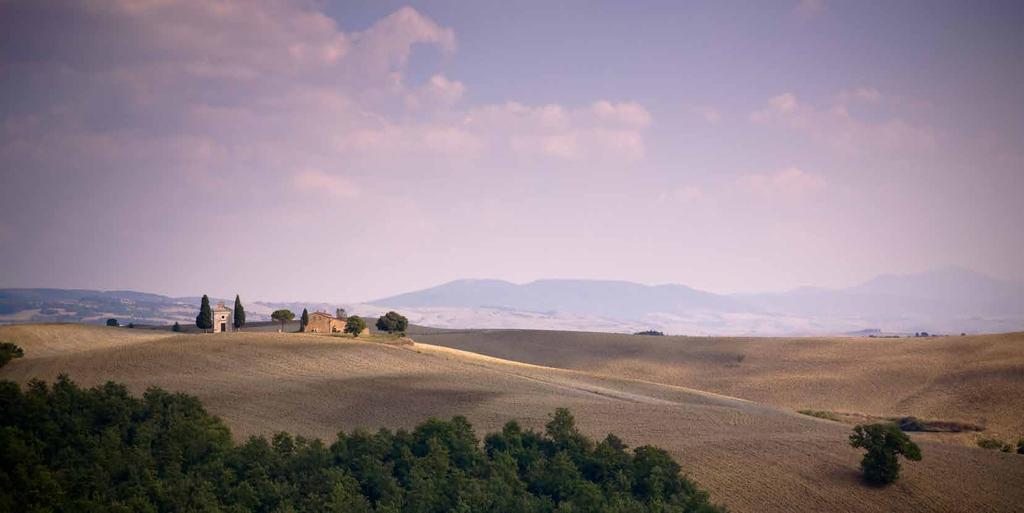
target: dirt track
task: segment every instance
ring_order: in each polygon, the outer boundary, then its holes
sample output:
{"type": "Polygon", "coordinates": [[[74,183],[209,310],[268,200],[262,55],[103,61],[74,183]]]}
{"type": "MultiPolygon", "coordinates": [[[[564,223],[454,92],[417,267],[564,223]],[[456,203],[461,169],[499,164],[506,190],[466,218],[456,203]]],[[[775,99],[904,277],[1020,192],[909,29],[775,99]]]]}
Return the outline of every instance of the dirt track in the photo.
{"type": "Polygon", "coordinates": [[[858,482],[858,452],[846,446],[847,427],[744,400],[728,398],[675,386],[515,363],[419,344],[409,347],[380,345],[312,335],[264,333],[164,336],[87,326],[0,327],[0,339],[13,339],[25,348],[27,356],[0,370],[0,378],[24,381],[33,377],[52,379],[63,370],[84,385],[113,380],[127,383],[137,393],[152,385],[196,394],[240,436],[284,430],[331,440],[338,429],[408,427],[430,416],[466,415],[482,434],[513,418],[538,429],[556,406],[571,407],[582,429],[595,437],[614,431],[632,445],[651,443],[670,449],[690,475],[712,492],[713,499],[740,511],[1013,511],[1024,499],[1024,460],[1016,455],[924,442],[925,462],[906,465],[905,478],[885,491],[865,487],[858,482]]]}

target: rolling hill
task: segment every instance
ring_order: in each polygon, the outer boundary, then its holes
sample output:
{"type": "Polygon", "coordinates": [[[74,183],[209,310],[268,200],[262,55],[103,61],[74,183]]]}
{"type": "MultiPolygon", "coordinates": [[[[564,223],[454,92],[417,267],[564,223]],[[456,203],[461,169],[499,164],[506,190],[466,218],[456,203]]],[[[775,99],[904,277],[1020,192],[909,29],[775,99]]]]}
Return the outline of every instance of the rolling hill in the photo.
{"type": "MultiPolygon", "coordinates": [[[[1024,333],[899,339],[841,337],[806,338],[642,336],[538,330],[425,330],[412,332],[418,341],[521,362],[689,387],[795,410],[803,409],[826,410],[885,417],[915,416],[928,419],[959,421],[986,427],[986,433],[1013,440],[1024,436],[1024,386],[1024,333]]],[[[960,441],[973,445],[973,436],[960,441]]]]}
{"type": "MultiPolygon", "coordinates": [[[[411,426],[429,416],[466,415],[481,432],[493,430],[510,418],[522,419],[527,426],[540,427],[554,408],[567,405],[576,415],[580,428],[593,437],[615,432],[631,445],[652,443],[669,449],[690,475],[712,492],[712,498],[738,512],[827,511],[881,512],[1014,511],[1023,499],[1024,469],[1019,456],[921,440],[925,461],[906,465],[904,478],[891,488],[879,490],[863,486],[858,479],[859,453],[846,445],[849,426],[799,415],[787,410],[681,386],[628,377],[624,366],[619,377],[608,368],[601,374],[516,362],[425,343],[408,346],[393,346],[334,337],[286,333],[240,333],[221,335],[184,335],[77,325],[0,326],[0,339],[15,340],[25,348],[27,355],[0,370],[0,378],[24,382],[35,377],[52,379],[62,371],[86,386],[112,380],[124,382],[137,393],[152,385],[195,394],[239,436],[283,430],[327,439],[340,429],[411,426]]],[[[570,351],[554,351],[560,360],[551,363],[571,365],[570,351]]],[[[435,340],[446,335],[433,329],[435,340]]],[[[777,341],[766,340],[766,351],[777,341]]]]}

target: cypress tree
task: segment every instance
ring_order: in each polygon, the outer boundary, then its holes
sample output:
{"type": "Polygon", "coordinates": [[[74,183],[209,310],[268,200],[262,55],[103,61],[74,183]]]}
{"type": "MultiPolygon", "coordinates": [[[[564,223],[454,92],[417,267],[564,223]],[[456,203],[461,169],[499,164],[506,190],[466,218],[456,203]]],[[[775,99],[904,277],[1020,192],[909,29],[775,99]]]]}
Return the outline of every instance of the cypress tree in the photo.
{"type": "Polygon", "coordinates": [[[236,296],[233,313],[233,325],[236,330],[244,326],[245,322],[245,313],[244,308],[240,300],[240,296],[236,294],[236,296]]]}
{"type": "Polygon", "coordinates": [[[301,331],[305,331],[306,326],[308,325],[309,319],[308,313],[307,309],[304,308],[300,319],[300,329],[301,331]]]}
{"type": "Polygon", "coordinates": [[[213,318],[208,296],[204,294],[202,297],[200,311],[196,318],[196,327],[203,330],[210,330],[213,326],[213,318]]]}

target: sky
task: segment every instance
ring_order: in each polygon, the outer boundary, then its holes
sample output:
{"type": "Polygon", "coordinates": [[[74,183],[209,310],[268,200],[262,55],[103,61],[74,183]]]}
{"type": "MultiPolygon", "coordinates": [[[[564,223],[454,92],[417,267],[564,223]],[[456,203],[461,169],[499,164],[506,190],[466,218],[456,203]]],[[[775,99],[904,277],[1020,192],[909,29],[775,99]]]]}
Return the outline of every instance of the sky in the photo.
{"type": "Polygon", "coordinates": [[[684,284],[716,292],[780,291],[807,285],[843,287],[880,275],[958,266],[1013,280],[1024,280],[1024,2],[869,1],[691,2],[451,2],[327,1],[0,0],[0,287],[132,289],[180,296],[236,294],[262,300],[364,301],[464,278],[495,278],[518,282],[547,278],[589,278],[684,284]]]}

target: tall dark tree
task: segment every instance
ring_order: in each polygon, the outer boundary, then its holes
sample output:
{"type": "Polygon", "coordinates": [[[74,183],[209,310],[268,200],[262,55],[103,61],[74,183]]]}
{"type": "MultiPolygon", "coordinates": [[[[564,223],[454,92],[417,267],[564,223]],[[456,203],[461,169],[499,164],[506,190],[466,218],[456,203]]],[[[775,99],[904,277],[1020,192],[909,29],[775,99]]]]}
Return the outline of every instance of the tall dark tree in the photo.
{"type": "Polygon", "coordinates": [[[240,296],[236,294],[233,313],[233,325],[236,330],[241,329],[244,325],[246,320],[244,308],[240,300],[240,296]]]}
{"type": "Polygon", "coordinates": [[[276,321],[281,323],[281,331],[283,331],[285,323],[294,319],[295,316],[294,313],[289,310],[285,309],[280,309],[275,311],[271,314],[271,318],[276,321]]]}
{"type": "Polygon", "coordinates": [[[336,318],[339,320],[346,320],[347,318],[347,313],[345,309],[343,308],[337,308],[336,311],[336,318]]]}
{"type": "Polygon", "coordinates": [[[309,321],[309,317],[308,312],[306,308],[304,308],[301,315],[300,320],[300,329],[304,332],[309,321]]]}
{"type": "Polygon", "coordinates": [[[196,318],[196,326],[200,329],[205,330],[209,330],[213,328],[213,317],[208,296],[204,294],[201,300],[200,312],[196,318]]]}

